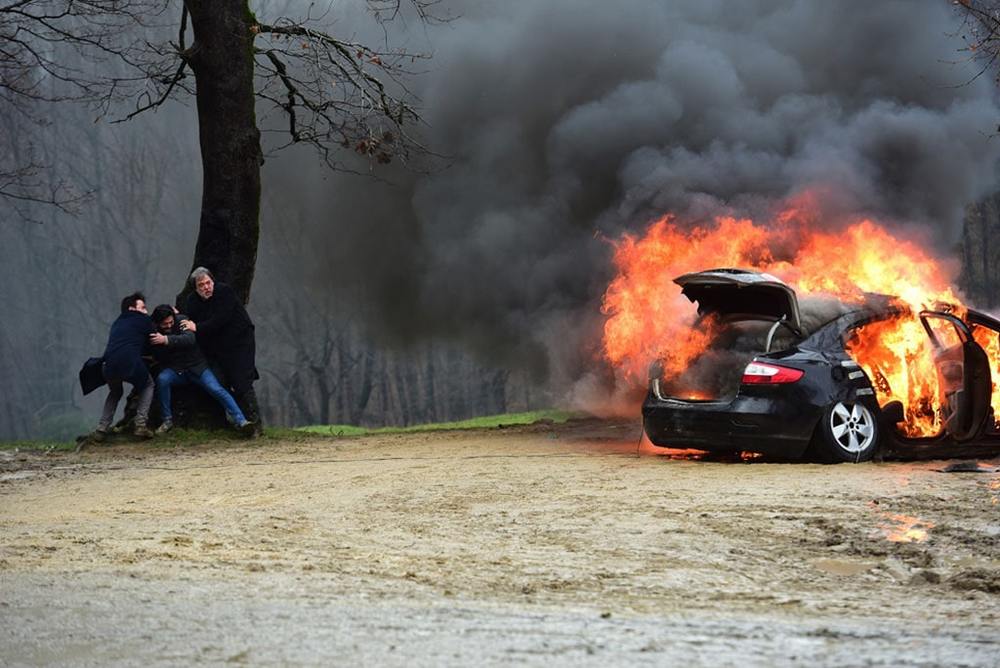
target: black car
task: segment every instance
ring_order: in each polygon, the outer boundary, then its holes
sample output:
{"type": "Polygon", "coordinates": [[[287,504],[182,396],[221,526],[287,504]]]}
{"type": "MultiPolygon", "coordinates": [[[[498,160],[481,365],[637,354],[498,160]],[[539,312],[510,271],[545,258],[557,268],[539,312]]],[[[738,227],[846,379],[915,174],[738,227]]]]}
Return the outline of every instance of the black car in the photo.
{"type": "Polygon", "coordinates": [[[857,462],[871,459],[876,453],[942,456],[968,452],[996,452],[1000,443],[991,405],[992,380],[989,356],[973,337],[972,328],[985,327],[994,338],[1000,331],[1000,321],[971,309],[963,319],[945,309],[918,314],[933,349],[941,390],[940,434],[923,438],[907,438],[896,425],[904,420],[903,406],[897,400],[880,407],[871,379],[845,348],[857,327],[902,315],[905,309],[889,297],[872,295],[862,304],[848,304],[835,300],[798,299],[791,287],[772,275],[737,269],[717,269],[680,276],[675,281],[689,300],[697,304],[699,317],[694,327],[711,327],[713,345],[681,374],[667,375],[659,361],[650,368],[649,390],[642,408],[645,434],[655,446],[722,452],[749,451],[786,458],[808,458],[829,462],[857,462]]]}

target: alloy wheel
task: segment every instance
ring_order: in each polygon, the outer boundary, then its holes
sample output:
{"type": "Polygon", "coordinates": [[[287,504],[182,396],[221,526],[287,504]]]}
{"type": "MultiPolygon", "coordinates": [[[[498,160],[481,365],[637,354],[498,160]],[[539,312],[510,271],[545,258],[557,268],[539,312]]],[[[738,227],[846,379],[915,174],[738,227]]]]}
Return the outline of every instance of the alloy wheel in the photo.
{"type": "Polygon", "coordinates": [[[846,452],[854,454],[862,452],[871,446],[876,434],[875,419],[871,412],[861,404],[845,402],[838,402],[830,413],[829,425],[832,436],[839,446],[846,452]]]}

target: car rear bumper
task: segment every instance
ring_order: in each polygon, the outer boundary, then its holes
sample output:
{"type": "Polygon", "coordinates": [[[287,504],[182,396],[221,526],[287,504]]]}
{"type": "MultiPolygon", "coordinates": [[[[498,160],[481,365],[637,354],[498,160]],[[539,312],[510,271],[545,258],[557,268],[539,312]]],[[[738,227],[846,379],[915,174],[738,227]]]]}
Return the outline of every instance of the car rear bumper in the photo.
{"type": "Polygon", "coordinates": [[[814,405],[795,393],[771,396],[738,396],[730,401],[708,402],[695,402],[678,400],[660,400],[649,394],[642,408],[646,435],[654,445],[665,447],[688,448],[712,451],[742,450],[789,457],[799,457],[808,446],[823,409],[814,405]]]}

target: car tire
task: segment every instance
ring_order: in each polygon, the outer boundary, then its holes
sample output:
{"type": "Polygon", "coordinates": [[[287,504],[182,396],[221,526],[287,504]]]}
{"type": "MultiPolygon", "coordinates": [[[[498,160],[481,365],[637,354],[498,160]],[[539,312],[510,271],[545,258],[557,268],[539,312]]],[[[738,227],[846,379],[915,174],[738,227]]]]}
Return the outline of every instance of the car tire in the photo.
{"type": "Polygon", "coordinates": [[[837,401],[826,408],[814,435],[812,451],[813,458],[825,463],[840,463],[869,461],[875,456],[880,443],[881,433],[877,410],[864,403],[856,401],[837,401]]]}

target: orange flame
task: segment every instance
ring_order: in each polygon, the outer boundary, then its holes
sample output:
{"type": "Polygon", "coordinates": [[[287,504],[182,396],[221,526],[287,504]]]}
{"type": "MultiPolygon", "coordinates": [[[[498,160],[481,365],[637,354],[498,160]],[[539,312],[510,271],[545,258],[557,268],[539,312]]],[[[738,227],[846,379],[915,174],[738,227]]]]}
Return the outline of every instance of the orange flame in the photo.
{"type": "Polygon", "coordinates": [[[993,380],[992,385],[991,404],[994,414],[994,429],[1000,429],[1000,385],[995,381],[1000,375],[1000,338],[996,332],[985,327],[973,325],[972,330],[974,340],[984,349],[990,362],[991,375],[993,380]]]}
{"type": "MultiPolygon", "coordinates": [[[[818,228],[818,209],[805,194],[763,223],[727,216],[718,217],[706,224],[687,226],[670,214],[654,222],[641,237],[626,234],[614,247],[614,263],[618,271],[605,292],[601,311],[606,315],[603,340],[604,356],[631,385],[645,383],[645,372],[651,360],[661,359],[666,376],[676,377],[703,353],[712,339],[712,331],[701,323],[695,328],[696,310],[671,280],[681,274],[720,267],[735,267],[771,273],[788,283],[799,295],[830,295],[846,302],[860,302],[866,292],[894,295],[915,313],[939,302],[961,303],[952,285],[956,266],[937,260],[915,243],[895,236],[873,220],[858,218],[836,233],[818,228]]],[[[850,352],[872,378],[880,403],[898,399],[904,403],[905,434],[930,436],[940,429],[937,374],[920,321],[912,316],[866,326],[852,342],[850,352]]],[[[1000,343],[995,342],[998,354],[990,358],[1000,360],[1000,343]]]]}
{"type": "Polygon", "coordinates": [[[941,402],[937,371],[930,342],[918,318],[909,313],[891,319],[872,323],[858,328],[846,346],[848,352],[862,366],[872,383],[881,406],[898,399],[902,404],[904,409],[903,434],[912,437],[936,435],[941,430],[941,402]]]}

